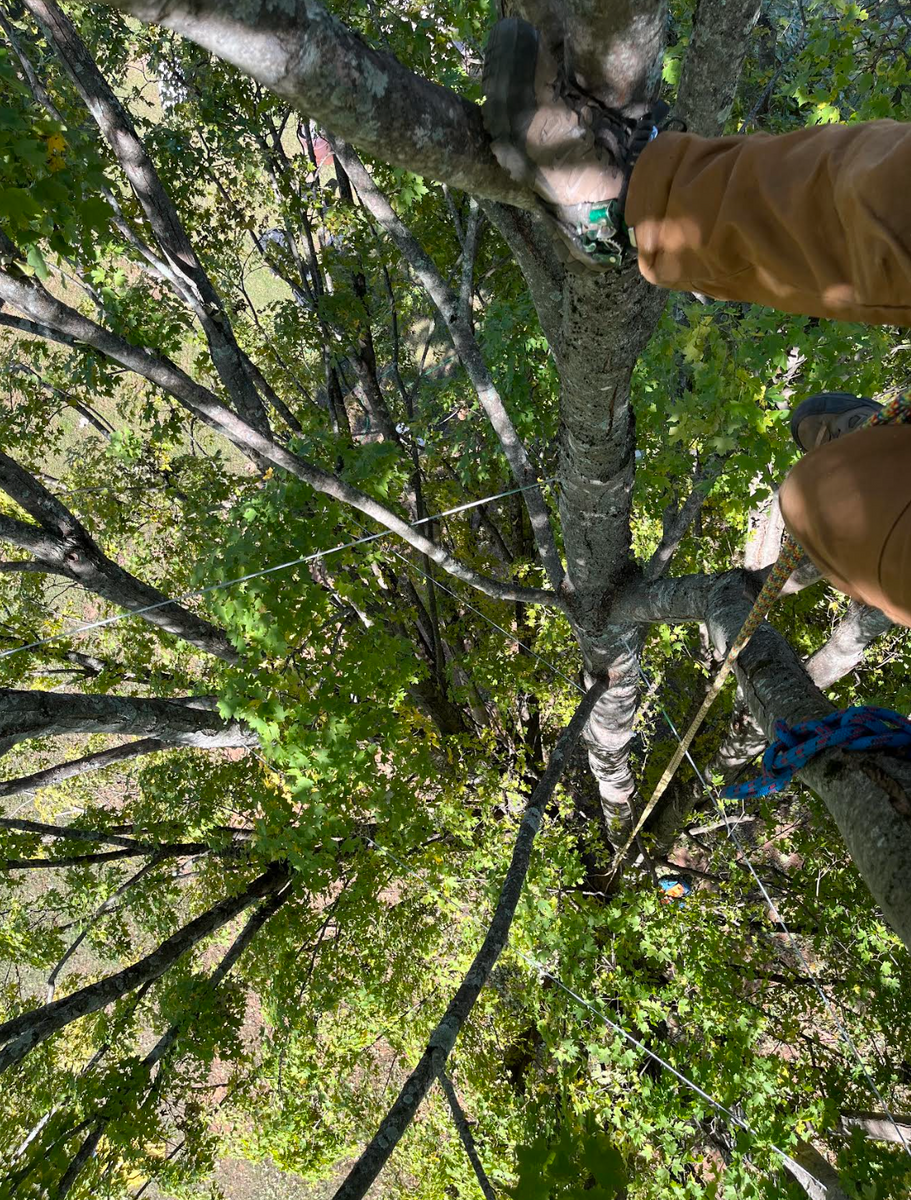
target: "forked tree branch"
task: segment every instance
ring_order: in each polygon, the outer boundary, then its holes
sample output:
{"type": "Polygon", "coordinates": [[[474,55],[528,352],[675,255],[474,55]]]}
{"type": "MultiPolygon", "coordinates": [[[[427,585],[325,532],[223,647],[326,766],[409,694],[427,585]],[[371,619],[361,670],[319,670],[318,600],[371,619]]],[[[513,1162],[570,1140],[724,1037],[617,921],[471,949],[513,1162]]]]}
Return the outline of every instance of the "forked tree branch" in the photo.
{"type": "Polygon", "coordinates": [[[0,540],[9,542],[34,554],[37,568],[72,580],[84,588],[129,611],[144,610],[138,614],[151,624],[224,661],[234,664],[240,659],[226,632],[172,600],[164,593],[138,579],[107,556],[72,512],[55,496],[17,462],[0,450],[0,488],[40,523],[40,528],[0,515],[0,540]]]}
{"type": "Polygon", "coordinates": [[[448,1056],[506,942],[528,869],[533,842],[542,822],[544,808],[553,793],[593,707],[604,691],[606,681],[596,681],[586,693],[552,753],[546,769],[528,801],[517,835],[512,857],[488,931],[480,948],[443,1016],[431,1034],[426,1049],[376,1133],[334,1196],[333,1200],[361,1200],[379,1174],[414,1117],[448,1056]]]}
{"type": "MultiPolygon", "coordinates": [[[[267,899],[249,918],[207,981],[209,988],[213,990],[221,984],[260,930],[292,894],[292,884],[287,884],[267,899]]],[[[83,1169],[93,1156],[113,1116],[108,1106],[98,1118],[64,1173],[55,1193],[57,1200],[64,1200],[83,1169]]],[[[158,1040],[142,1061],[142,1067],[148,1072],[164,1059],[173,1049],[187,1026],[185,1022],[172,1024],[158,1040]]]]}
{"type": "Polygon", "coordinates": [[[222,900],[161,943],[154,951],[131,966],[58,1000],[27,1012],[0,1024],[0,1041],[6,1044],[0,1052],[0,1074],[19,1062],[36,1046],[71,1022],[107,1006],[135,989],[158,979],[181,957],[206,937],[220,929],[256,901],[281,889],[288,881],[288,868],[282,863],[274,863],[240,894],[222,900]]]}
{"type": "Polygon", "coordinates": [[[415,75],[390,54],[373,49],[315,0],[302,0],[282,5],[263,0],[111,0],[111,5],[147,22],[165,25],[233,65],[342,138],[385,161],[483,197],[525,207],[537,206],[533,193],[514,183],[494,159],[479,107],[452,92],[415,75]]]}

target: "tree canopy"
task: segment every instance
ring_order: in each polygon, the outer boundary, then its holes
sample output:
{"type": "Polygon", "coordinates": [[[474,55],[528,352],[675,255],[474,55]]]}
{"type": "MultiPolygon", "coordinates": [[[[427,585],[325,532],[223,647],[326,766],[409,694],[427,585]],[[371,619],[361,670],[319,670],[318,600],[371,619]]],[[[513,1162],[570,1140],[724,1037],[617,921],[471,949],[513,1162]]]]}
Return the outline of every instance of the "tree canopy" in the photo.
{"type": "Polygon", "coordinates": [[[667,99],[695,133],[782,132],[824,122],[911,118],[911,24],[902,2],[659,0],[388,0],[83,5],[0,1],[0,754],[0,1074],[0,1196],[203,1195],[220,1156],[266,1159],[337,1196],[489,1197],[535,1200],[818,1196],[899,1200],[911,1179],[911,771],[887,755],[828,753],[785,791],[744,804],[721,801],[718,785],[747,776],[774,727],[859,702],[911,710],[908,639],[879,612],[843,598],[805,564],[747,649],[685,763],[622,864],[614,861],[777,557],[782,531],[774,493],[797,454],[787,431],[790,407],[823,388],[883,397],[907,386],[910,345],[903,330],[847,325],[650,288],[636,273],[567,273],[532,197],[496,166],[479,108],[484,41],[497,15],[526,15],[608,101],[667,99]]]}

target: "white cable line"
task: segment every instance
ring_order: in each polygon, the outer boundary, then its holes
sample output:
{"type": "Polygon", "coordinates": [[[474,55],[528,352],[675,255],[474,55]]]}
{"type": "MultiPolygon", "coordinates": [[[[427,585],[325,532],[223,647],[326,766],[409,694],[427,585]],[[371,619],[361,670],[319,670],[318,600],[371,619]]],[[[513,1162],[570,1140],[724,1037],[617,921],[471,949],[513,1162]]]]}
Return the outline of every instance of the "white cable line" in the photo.
{"type": "MultiPolygon", "coordinates": [[[[756,1130],[663,1058],[651,1050],[597,1007],[582,997],[538,961],[518,948],[514,948],[514,953],[528,964],[551,980],[568,995],[602,1020],[628,1042],[671,1073],[719,1112],[754,1138],[760,1137],[756,1130]]],[[[419,875],[417,871],[386,847],[382,847],[367,835],[362,835],[380,856],[386,855],[409,874],[413,875],[432,896],[445,905],[444,899],[436,889],[419,875]]],[[[774,1150],[786,1164],[823,1186],[807,1169],[799,1165],[783,1150],[774,1143],[768,1142],[769,1147],[774,1150]]],[[[471,908],[466,913],[469,922],[473,922],[478,932],[482,931],[481,921],[471,908]]]]}
{"type": "MultiPolygon", "coordinates": [[[[746,1121],[717,1101],[694,1082],[689,1079],[670,1063],[647,1047],[601,1010],[582,997],[541,964],[517,948],[514,953],[538,970],[571,997],[598,1017],[627,1041],[670,1072],[678,1079],[752,1137],[756,1139],[760,1136],[746,1121]]],[[[787,1165],[808,1176],[821,1186],[821,1182],[804,1167],[799,1165],[783,1150],[774,1143],[767,1143],[781,1158],[787,1165]]]]}
{"type": "MultiPolygon", "coordinates": [[[[725,823],[728,838],[736,845],[749,871],[759,888],[776,922],[784,933],[801,966],[814,985],[840,1036],[853,1055],[874,1094],[894,1127],[907,1154],[911,1157],[911,1149],[901,1128],[882,1095],[849,1031],[840,1018],[822,985],[815,971],[809,964],[801,948],[769,894],[765,885],[755,869],[735,825],[731,824],[726,808],[718,792],[707,780],[687,750],[686,758],[707,794],[711,796],[725,823]]],[[[677,741],[681,741],[680,733],[662,705],[658,701],[657,706],[677,741]]],[[[638,672],[648,688],[653,687],[640,663],[638,672]]]]}
{"type": "MultiPolygon", "coordinates": [[[[40,647],[61,639],[72,639],[94,629],[103,628],[124,620],[172,605],[179,605],[190,599],[200,596],[295,566],[322,559],[332,554],[392,535],[395,531],[383,530],[334,547],[281,563],[271,567],[248,573],[240,577],[188,591],[178,596],[82,625],[68,631],[0,652],[0,660],[22,652],[40,647]]],[[[537,483],[526,485],[463,504],[438,514],[420,519],[412,524],[411,528],[463,512],[470,509],[553,482],[554,477],[537,483]]]]}

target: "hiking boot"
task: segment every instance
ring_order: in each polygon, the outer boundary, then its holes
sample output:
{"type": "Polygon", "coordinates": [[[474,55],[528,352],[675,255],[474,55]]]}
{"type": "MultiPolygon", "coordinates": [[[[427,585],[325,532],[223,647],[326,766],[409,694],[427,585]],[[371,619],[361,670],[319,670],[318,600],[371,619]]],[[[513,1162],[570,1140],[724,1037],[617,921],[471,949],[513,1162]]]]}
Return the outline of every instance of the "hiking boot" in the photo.
{"type": "Polygon", "coordinates": [[[665,104],[637,119],[607,107],[571,84],[531,24],[517,18],[508,18],[495,25],[487,44],[484,68],[484,119],[497,160],[514,180],[532,188],[544,203],[543,210],[574,260],[594,269],[618,269],[634,258],[623,216],[629,177],[642,150],[655,135],[668,111],[665,104]]]}
{"type": "Polygon", "coordinates": [[[868,398],[840,392],[823,392],[810,397],[797,406],[791,414],[790,427],[792,438],[802,451],[810,451],[859,427],[875,413],[881,411],[882,405],[868,398]]]}

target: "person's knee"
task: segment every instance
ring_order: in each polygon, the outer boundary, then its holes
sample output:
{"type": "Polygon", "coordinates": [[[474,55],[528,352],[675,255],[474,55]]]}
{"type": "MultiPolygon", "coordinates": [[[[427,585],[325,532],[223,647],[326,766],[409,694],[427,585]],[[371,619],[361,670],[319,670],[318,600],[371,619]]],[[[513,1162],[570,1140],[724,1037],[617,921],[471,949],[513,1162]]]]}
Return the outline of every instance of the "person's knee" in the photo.
{"type": "Polygon", "coordinates": [[[911,625],[911,426],[875,426],[821,446],[795,465],[780,489],[781,512],[788,531],[833,585],[853,598],[879,608],[903,625],[911,625]]]}

